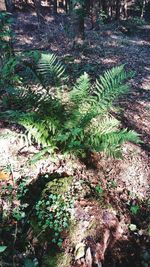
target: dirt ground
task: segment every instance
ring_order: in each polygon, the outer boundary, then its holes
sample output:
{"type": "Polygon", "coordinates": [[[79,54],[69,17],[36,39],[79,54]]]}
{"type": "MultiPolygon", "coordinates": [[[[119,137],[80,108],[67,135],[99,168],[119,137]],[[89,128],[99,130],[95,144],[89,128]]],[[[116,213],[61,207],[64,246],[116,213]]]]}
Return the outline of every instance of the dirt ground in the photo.
{"type": "MultiPolygon", "coordinates": [[[[123,126],[136,130],[141,136],[143,144],[140,146],[127,145],[124,149],[124,161],[118,164],[123,181],[128,185],[131,184],[131,191],[137,192],[142,195],[147,194],[148,180],[148,153],[150,150],[150,68],[150,25],[145,25],[140,29],[139,33],[132,36],[128,36],[119,31],[119,26],[115,24],[113,25],[102,26],[100,31],[96,31],[86,30],[86,47],[81,51],[74,51],[69,33],[68,18],[61,14],[54,18],[54,17],[47,14],[43,17],[45,23],[42,29],[38,29],[36,15],[33,11],[32,13],[19,13],[14,16],[14,29],[15,33],[14,46],[15,51],[23,50],[36,49],[45,50],[56,53],[61,59],[65,59],[70,56],[74,64],[77,64],[77,71],[82,72],[86,70],[92,75],[95,76],[96,72],[101,73],[104,69],[109,68],[118,64],[125,64],[127,70],[131,70],[135,71],[135,76],[130,83],[131,88],[129,94],[121,99],[119,104],[123,111],[120,118],[122,121],[123,126]],[[136,179],[138,179],[138,183],[135,183],[136,179]],[[137,190],[138,184],[140,189],[137,190]]],[[[69,61],[70,71],[72,67],[69,61]]]]}
{"type": "MultiPolygon", "coordinates": [[[[99,201],[82,197],[78,198],[76,206],[75,216],[78,226],[71,238],[67,237],[64,242],[64,250],[68,251],[67,247],[73,246],[77,243],[85,243],[87,248],[90,247],[91,251],[95,249],[95,242],[101,246],[101,254],[104,249],[105,238],[108,233],[107,247],[104,260],[102,254],[101,259],[104,263],[104,267],[114,266],[115,267],[140,267],[141,258],[149,249],[150,240],[146,233],[146,228],[149,223],[149,217],[146,217],[145,204],[150,198],[150,166],[149,162],[150,140],[150,29],[150,25],[143,26],[138,33],[131,36],[127,36],[120,31],[117,24],[102,26],[99,31],[92,31],[88,29],[88,22],[86,28],[86,44],[83,50],[74,50],[72,42],[70,38],[68,24],[69,18],[65,18],[64,14],[54,17],[46,14],[44,18],[46,22],[42,29],[38,29],[37,21],[35,13],[19,13],[14,15],[14,20],[13,29],[15,33],[14,42],[14,50],[17,51],[34,49],[45,50],[56,53],[62,61],[68,62],[68,71],[73,72],[74,75],[87,71],[94,77],[108,68],[121,64],[125,64],[127,70],[131,70],[135,71],[135,76],[130,82],[130,92],[126,97],[120,98],[119,104],[122,111],[120,117],[123,126],[134,130],[139,133],[143,142],[141,145],[135,145],[128,143],[123,146],[123,159],[118,160],[114,159],[108,159],[99,155],[94,155],[91,161],[88,165],[76,160],[71,160],[65,161],[61,158],[55,162],[50,159],[42,160],[30,168],[26,161],[38,151],[33,147],[26,148],[21,141],[17,139],[15,134],[12,136],[13,129],[8,129],[2,125],[0,132],[1,137],[0,164],[1,169],[9,163],[11,163],[13,174],[16,179],[22,175],[27,174],[33,177],[37,176],[40,171],[45,172],[67,172],[68,175],[74,175],[76,181],[87,180],[91,184],[93,188],[97,185],[101,185],[104,191],[103,198],[99,201]],[[128,207],[132,201],[136,201],[140,206],[143,202],[141,213],[136,218],[128,213],[128,207]],[[128,230],[128,225],[136,223],[138,230],[134,232],[128,230]],[[101,231],[103,231],[103,243],[100,242],[101,231]],[[109,225],[107,225],[107,216],[110,216],[109,225]],[[91,237],[96,236],[96,241],[91,241],[91,237]],[[110,225],[115,219],[115,227],[110,225]],[[91,227],[94,222],[95,226],[91,227]]],[[[72,266],[85,266],[85,256],[83,261],[73,261],[72,266]]],[[[145,264],[146,267],[150,266],[150,260],[149,257],[145,264]]]]}

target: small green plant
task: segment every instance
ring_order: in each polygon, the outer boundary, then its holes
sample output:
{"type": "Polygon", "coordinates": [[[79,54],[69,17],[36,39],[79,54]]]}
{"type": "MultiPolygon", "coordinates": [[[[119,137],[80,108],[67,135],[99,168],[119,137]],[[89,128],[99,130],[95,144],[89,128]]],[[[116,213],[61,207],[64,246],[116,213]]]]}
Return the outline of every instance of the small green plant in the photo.
{"type": "Polygon", "coordinates": [[[30,84],[31,83],[36,80],[40,81],[40,78],[37,73],[35,69],[34,71],[35,63],[36,65],[38,61],[39,63],[40,55],[38,51],[32,51],[30,52],[25,52],[17,53],[16,55],[12,54],[4,60],[2,62],[0,70],[0,89],[4,90],[7,94],[8,100],[10,96],[10,101],[12,98],[12,93],[15,98],[14,92],[15,92],[14,88],[18,87],[18,91],[20,90],[22,85],[28,84],[28,83],[30,79],[30,84]]]}
{"type": "Polygon", "coordinates": [[[0,246],[0,253],[4,252],[6,250],[7,246],[0,246]]]}
{"type": "Polygon", "coordinates": [[[107,20],[108,16],[103,10],[100,10],[98,16],[99,14],[98,18],[98,22],[100,25],[104,25],[105,21],[107,20]]]}
{"type": "Polygon", "coordinates": [[[22,80],[21,82],[21,77],[16,73],[15,72],[16,67],[18,63],[18,59],[12,56],[11,56],[3,65],[0,71],[0,88],[5,89],[6,89],[6,84],[8,87],[8,85],[10,86],[17,85],[21,84],[22,80]]]}
{"type": "Polygon", "coordinates": [[[110,179],[106,182],[108,183],[106,184],[108,189],[115,189],[117,186],[117,184],[115,180],[114,179],[110,179]]]}
{"type": "Polygon", "coordinates": [[[39,200],[36,205],[36,214],[38,219],[38,223],[42,230],[46,231],[51,228],[51,234],[52,236],[51,241],[61,247],[62,243],[62,240],[61,235],[62,231],[68,228],[71,215],[73,207],[74,207],[74,201],[71,196],[68,195],[67,200],[63,195],[55,194],[50,194],[39,200]]]}
{"type": "Polygon", "coordinates": [[[145,20],[139,17],[134,17],[130,19],[129,18],[129,22],[132,24],[139,26],[145,25],[145,20]]]}
{"type": "Polygon", "coordinates": [[[10,26],[12,22],[12,20],[9,13],[5,12],[0,12],[0,88],[4,89],[8,82],[8,81],[15,82],[20,77],[16,74],[15,76],[14,73],[14,66],[16,63],[14,60],[11,38],[12,38],[12,32],[10,28],[10,26]]]}
{"type": "Polygon", "coordinates": [[[150,236],[150,225],[147,230],[148,235],[150,236]]]}
{"type": "Polygon", "coordinates": [[[138,32],[139,29],[137,28],[140,26],[145,25],[145,20],[138,17],[133,17],[135,18],[130,18],[126,20],[122,21],[122,25],[127,29],[127,34],[133,34],[137,32],[138,32]]]}
{"type": "Polygon", "coordinates": [[[140,209],[139,205],[138,204],[136,205],[132,205],[130,208],[130,210],[133,215],[137,215],[140,209]]]}
{"type": "Polygon", "coordinates": [[[26,214],[23,209],[27,206],[25,204],[23,205],[17,206],[12,210],[12,214],[13,218],[14,218],[18,221],[20,221],[25,218],[26,214]]]}
{"type": "Polygon", "coordinates": [[[27,177],[23,178],[22,177],[21,181],[18,186],[17,193],[17,197],[18,199],[22,199],[26,194],[29,190],[28,186],[29,182],[29,178],[27,177]]]}
{"type": "Polygon", "coordinates": [[[0,216],[2,220],[2,222],[5,222],[6,223],[9,218],[10,217],[11,217],[12,212],[12,208],[14,197],[14,193],[15,191],[12,185],[8,184],[1,186],[0,196],[0,200],[1,198],[3,208],[1,209],[0,216]]]}
{"type": "Polygon", "coordinates": [[[11,18],[9,13],[5,12],[0,12],[0,62],[1,66],[6,59],[10,58],[10,57],[12,54],[12,47],[10,41],[12,36],[12,32],[10,28],[10,26],[13,20],[11,18]]]}
{"type": "Polygon", "coordinates": [[[53,54],[46,54],[42,53],[40,57],[38,62],[36,71],[39,78],[41,82],[45,87],[46,89],[46,86],[59,84],[59,81],[62,81],[67,79],[67,77],[65,74],[65,68],[61,62],[59,62],[58,58],[53,54]]]}
{"type": "Polygon", "coordinates": [[[96,186],[95,189],[96,193],[97,193],[102,196],[104,191],[101,186],[101,184],[100,184],[96,186]]]}
{"type": "MultiPolygon", "coordinates": [[[[1,117],[9,121],[17,123],[26,129],[27,136],[30,142],[35,142],[44,148],[49,147],[52,151],[60,150],[63,152],[73,153],[76,155],[82,155],[89,150],[95,152],[104,152],[110,156],[119,157],[121,156],[121,144],[127,141],[135,142],[136,143],[140,141],[138,135],[133,131],[129,131],[126,129],[121,129],[119,121],[114,118],[111,113],[111,109],[113,108],[113,101],[120,95],[128,91],[128,87],[125,80],[129,77],[132,77],[133,73],[127,74],[124,70],[124,66],[119,66],[107,71],[92,84],[89,76],[86,72],[79,78],[72,89],[67,91],[56,88],[51,92],[51,87],[47,87],[42,92],[25,89],[15,89],[15,92],[11,96],[10,108],[1,114],[1,117]]],[[[54,68],[54,74],[60,78],[63,76],[64,70],[62,69],[62,65],[57,62],[55,57],[48,57],[44,65],[45,56],[40,63],[39,62],[37,76],[40,74],[40,80],[44,75],[44,89],[46,85],[49,73],[54,68]]],[[[5,102],[8,95],[4,95],[5,102]]]]}

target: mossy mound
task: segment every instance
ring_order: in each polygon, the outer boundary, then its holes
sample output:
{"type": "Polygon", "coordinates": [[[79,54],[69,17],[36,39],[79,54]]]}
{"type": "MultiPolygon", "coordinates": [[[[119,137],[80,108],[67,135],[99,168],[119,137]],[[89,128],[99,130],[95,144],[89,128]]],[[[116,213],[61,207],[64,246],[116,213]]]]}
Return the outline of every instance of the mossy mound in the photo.
{"type": "Polygon", "coordinates": [[[64,253],[58,253],[54,256],[55,255],[48,255],[44,258],[43,265],[45,267],[70,267],[71,261],[71,256],[67,253],[68,254],[64,253]]]}
{"type": "Polygon", "coordinates": [[[67,176],[69,177],[56,178],[48,182],[45,186],[44,190],[42,191],[42,195],[49,194],[49,193],[59,195],[57,194],[62,194],[66,193],[69,189],[72,183],[72,178],[71,176],[67,176]]]}

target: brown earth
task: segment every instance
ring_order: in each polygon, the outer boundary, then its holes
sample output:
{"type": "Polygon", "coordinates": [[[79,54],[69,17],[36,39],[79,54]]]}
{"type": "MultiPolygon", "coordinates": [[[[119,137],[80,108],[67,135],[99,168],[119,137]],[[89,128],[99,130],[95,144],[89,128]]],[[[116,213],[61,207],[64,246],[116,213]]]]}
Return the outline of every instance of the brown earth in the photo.
{"type": "MultiPolygon", "coordinates": [[[[83,50],[74,50],[72,42],[68,36],[69,26],[66,26],[68,21],[63,14],[56,17],[45,15],[45,24],[42,29],[38,29],[35,13],[16,13],[13,28],[15,32],[14,47],[15,51],[35,49],[44,50],[56,53],[63,61],[68,63],[68,70],[75,76],[80,72],[87,71],[94,77],[106,69],[119,64],[126,64],[126,69],[136,71],[135,77],[130,82],[131,88],[129,94],[125,97],[121,98],[119,104],[123,110],[120,116],[123,126],[136,130],[141,136],[143,143],[140,145],[135,145],[128,143],[123,146],[123,159],[118,160],[114,159],[109,159],[100,155],[93,155],[86,164],[77,160],[69,159],[65,160],[60,154],[58,159],[49,158],[45,160],[41,160],[31,167],[27,162],[38,150],[34,147],[26,147],[16,136],[13,130],[8,129],[2,125],[0,134],[2,137],[0,155],[1,159],[0,166],[2,170],[9,163],[12,167],[13,177],[16,179],[23,175],[30,176],[32,181],[40,172],[55,172],[66,173],[75,177],[75,184],[81,180],[85,181],[85,186],[81,187],[81,193],[77,199],[75,213],[75,219],[77,226],[69,236],[65,236],[63,247],[67,257],[67,253],[71,254],[72,261],[69,266],[92,266],[87,264],[87,259],[85,253],[82,258],[76,261],[74,260],[75,254],[74,248],[78,243],[85,244],[86,250],[90,248],[93,261],[98,264],[103,263],[103,267],[131,267],[150,266],[150,259],[148,255],[146,260],[144,254],[150,253],[149,249],[150,241],[147,232],[150,217],[147,205],[150,194],[149,188],[150,182],[150,176],[149,159],[148,155],[150,148],[150,137],[149,133],[150,127],[150,104],[149,100],[150,92],[150,25],[147,25],[140,29],[139,33],[132,36],[127,36],[120,32],[117,24],[103,26],[100,31],[94,31],[86,30],[86,44],[83,50]],[[136,215],[130,213],[130,207],[135,204],[140,206],[140,212],[136,215]],[[96,186],[102,189],[102,193],[98,194],[94,191],[96,186]],[[136,225],[137,229],[133,231],[129,229],[131,224],[136,225]],[[89,194],[89,184],[90,186],[90,197],[89,194]],[[4,140],[4,136],[8,138],[4,140]]],[[[67,267],[62,264],[59,266],[67,267]]]]}

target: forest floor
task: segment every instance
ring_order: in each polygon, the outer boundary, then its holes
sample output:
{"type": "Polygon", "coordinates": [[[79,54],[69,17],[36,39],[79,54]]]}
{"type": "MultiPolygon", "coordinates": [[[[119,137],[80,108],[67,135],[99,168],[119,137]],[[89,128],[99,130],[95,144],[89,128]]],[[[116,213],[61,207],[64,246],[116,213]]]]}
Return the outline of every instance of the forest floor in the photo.
{"type": "MultiPolygon", "coordinates": [[[[126,69],[135,71],[135,76],[130,83],[131,83],[131,88],[130,92],[126,98],[120,99],[120,106],[123,110],[121,117],[122,122],[124,127],[136,130],[141,136],[143,143],[136,153],[138,154],[140,148],[143,159],[147,164],[145,160],[150,149],[150,99],[150,25],[145,25],[140,29],[139,33],[129,36],[122,33],[118,24],[109,24],[102,26],[100,31],[86,30],[86,41],[85,46],[78,50],[75,50],[69,35],[69,29],[66,25],[68,21],[64,15],[58,15],[58,17],[48,16],[50,15],[45,16],[45,25],[41,27],[43,28],[38,30],[37,25],[36,14],[26,13],[19,14],[18,13],[15,18],[14,30],[15,34],[14,47],[15,51],[26,50],[41,50],[56,53],[63,62],[66,63],[68,72],[72,73],[73,79],[78,78],[81,73],[88,72],[93,77],[97,76],[107,69],[117,65],[124,64],[126,65],[126,69]]],[[[140,194],[135,185],[131,188],[140,194]]],[[[142,173],[134,168],[136,175],[142,173]]],[[[146,163],[141,162],[142,169],[146,163]]],[[[133,178],[132,182],[136,180],[133,178]]]]}
{"type": "MultiPolygon", "coordinates": [[[[141,145],[135,145],[128,143],[123,146],[123,159],[108,159],[99,155],[93,155],[86,164],[76,159],[65,159],[60,154],[57,159],[51,158],[43,159],[29,167],[28,160],[38,151],[34,146],[24,147],[21,141],[18,141],[13,129],[1,128],[0,134],[7,138],[0,141],[2,148],[0,152],[1,161],[0,164],[2,170],[6,165],[10,165],[15,179],[26,176],[31,177],[30,181],[34,179],[41,173],[57,173],[71,175],[75,177],[75,184],[80,182],[80,180],[86,181],[91,185],[92,189],[98,188],[93,195],[89,197],[87,188],[81,185],[80,194],[76,200],[75,216],[76,226],[71,229],[71,235],[64,234],[63,251],[66,257],[72,259],[68,266],[61,258],[61,263],[51,265],[46,263],[40,266],[60,266],[64,267],[75,266],[92,266],[86,264],[90,259],[89,254],[84,252],[80,260],[74,260],[75,254],[75,248],[78,243],[81,248],[86,246],[86,252],[90,249],[94,258],[96,263],[103,262],[103,267],[133,267],[150,266],[150,215],[149,211],[150,199],[150,170],[149,166],[150,136],[150,38],[150,25],[144,25],[139,31],[133,35],[128,36],[120,31],[120,25],[115,23],[113,24],[103,25],[99,31],[89,30],[86,24],[86,38],[85,45],[81,48],[75,50],[72,42],[70,38],[70,29],[67,23],[69,19],[62,15],[55,17],[46,15],[42,29],[38,29],[35,12],[31,13],[17,13],[14,17],[13,29],[15,33],[14,42],[14,51],[29,50],[42,50],[56,53],[61,60],[67,65],[67,71],[72,74],[73,81],[82,73],[86,71],[93,79],[103,72],[104,70],[120,64],[125,64],[126,69],[135,71],[135,75],[130,82],[130,93],[125,97],[120,98],[119,103],[121,111],[119,118],[122,122],[123,126],[134,130],[139,133],[143,142],[141,145]],[[138,207],[136,212],[133,207],[138,207]]],[[[6,181],[2,180],[1,183],[3,186],[6,181]]],[[[40,248],[40,243],[35,245],[40,248]]]]}

